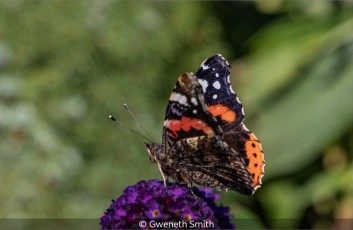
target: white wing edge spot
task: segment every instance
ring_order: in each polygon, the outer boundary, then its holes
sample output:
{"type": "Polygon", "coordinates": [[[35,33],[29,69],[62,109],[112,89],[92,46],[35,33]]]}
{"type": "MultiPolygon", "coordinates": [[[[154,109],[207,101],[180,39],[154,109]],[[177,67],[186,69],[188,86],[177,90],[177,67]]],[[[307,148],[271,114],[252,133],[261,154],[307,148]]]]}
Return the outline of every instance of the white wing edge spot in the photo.
{"type": "Polygon", "coordinates": [[[234,90],[232,89],[231,84],[229,88],[232,93],[235,94],[234,90]]]}
{"type": "Polygon", "coordinates": [[[236,100],[239,104],[241,104],[239,97],[237,95],[236,100]]]}
{"type": "Polygon", "coordinates": [[[246,124],[242,124],[242,128],[246,131],[251,131],[244,125],[246,124]]]}
{"type": "Polygon", "coordinates": [[[201,68],[204,70],[206,70],[210,68],[209,66],[204,65],[204,63],[206,60],[201,64],[201,68]]]}
{"type": "Polygon", "coordinates": [[[223,59],[226,63],[229,67],[230,66],[228,62],[221,54],[216,54],[223,59]]]}

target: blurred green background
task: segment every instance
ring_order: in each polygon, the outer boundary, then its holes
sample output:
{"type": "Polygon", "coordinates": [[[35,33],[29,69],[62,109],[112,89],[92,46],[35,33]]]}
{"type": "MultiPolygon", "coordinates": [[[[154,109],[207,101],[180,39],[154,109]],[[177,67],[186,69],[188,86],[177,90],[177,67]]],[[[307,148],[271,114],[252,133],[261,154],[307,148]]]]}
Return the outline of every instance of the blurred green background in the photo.
{"type": "Polygon", "coordinates": [[[7,0],[0,3],[0,218],[96,218],[97,222],[113,198],[118,197],[124,188],[144,179],[161,178],[156,165],[150,164],[142,139],[125,129],[112,123],[106,116],[111,113],[132,128],[139,130],[138,126],[123,108],[123,103],[128,103],[155,141],[160,142],[165,109],[170,92],[178,76],[187,71],[196,71],[202,61],[215,53],[222,53],[232,64],[231,81],[245,107],[247,125],[262,142],[267,165],[262,187],[251,197],[240,195],[234,192],[222,193],[221,202],[229,206],[239,228],[251,227],[264,228],[351,228],[351,222],[340,220],[353,218],[353,169],[352,164],[353,142],[353,1],[283,1],[279,0],[244,2],[191,2],[99,1],[37,1],[7,0]]]}

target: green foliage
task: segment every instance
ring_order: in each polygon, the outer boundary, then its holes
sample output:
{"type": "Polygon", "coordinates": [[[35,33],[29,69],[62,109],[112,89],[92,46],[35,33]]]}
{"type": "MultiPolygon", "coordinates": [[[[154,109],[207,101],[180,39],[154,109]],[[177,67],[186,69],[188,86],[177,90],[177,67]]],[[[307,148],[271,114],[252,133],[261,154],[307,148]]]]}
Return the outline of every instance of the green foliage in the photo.
{"type": "Polygon", "coordinates": [[[221,202],[230,206],[240,228],[283,227],[330,227],[347,214],[347,202],[352,202],[353,105],[351,101],[353,89],[353,22],[349,2],[332,3],[328,1],[321,5],[299,1],[261,1],[254,3],[232,2],[228,3],[117,1],[0,1],[0,182],[0,216],[4,218],[96,218],[100,217],[112,199],[118,196],[124,188],[143,179],[160,178],[157,167],[149,163],[142,139],[112,123],[107,117],[110,112],[133,129],[140,130],[121,105],[127,102],[156,142],[161,139],[161,131],[167,99],[178,75],[188,71],[196,71],[202,60],[216,53],[221,53],[231,61],[233,86],[245,106],[246,123],[262,142],[267,164],[263,185],[252,198],[231,193],[225,194],[221,202]],[[233,12],[246,9],[249,15],[258,15],[250,21],[257,25],[262,23],[260,30],[253,31],[250,38],[241,44],[234,44],[233,31],[241,31],[236,26],[248,24],[247,18],[237,21],[233,12]],[[230,52],[235,46],[247,51],[241,58],[230,60],[237,55],[230,52]],[[276,15],[267,21],[261,22],[264,14],[276,15]],[[323,218],[334,220],[326,225],[320,225],[323,218]],[[249,3],[253,6],[249,12],[249,3]]]}
{"type": "Polygon", "coordinates": [[[258,135],[263,137],[263,141],[269,152],[273,153],[272,159],[268,166],[271,170],[267,176],[290,173],[301,168],[316,157],[321,150],[347,132],[353,121],[353,105],[345,100],[350,97],[353,90],[353,35],[350,30],[353,26],[353,20],[335,20],[337,24],[331,25],[333,21],[311,22],[301,20],[297,22],[280,21],[262,33],[257,34],[258,38],[255,42],[266,41],[256,49],[249,58],[248,64],[252,67],[243,78],[247,81],[242,89],[243,95],[250,95],[244,99],[249,103],[254,104],[258,114],[257,123],[262,129],[258,131],[258,135]],[[285,131],[286,139],[282,138],[285,131]],[[332,119],[339,115],[339,119],[332,119]],[[279,38],[285,42],[279,42],[279,38]]]}

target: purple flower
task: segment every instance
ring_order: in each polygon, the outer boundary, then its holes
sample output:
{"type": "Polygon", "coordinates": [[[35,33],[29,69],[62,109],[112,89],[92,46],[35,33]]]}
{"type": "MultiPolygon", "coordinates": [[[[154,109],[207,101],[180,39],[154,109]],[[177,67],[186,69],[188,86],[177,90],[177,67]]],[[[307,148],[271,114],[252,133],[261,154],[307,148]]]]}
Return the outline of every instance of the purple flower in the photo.
{"type": "Polygon", "coordinates": [[[176,183],[169,183],[166,188],[161,181],[154,180],[147,181],[139,181],[136,185],[126,188],[121,196],[116,200],[114,200],[100,220],[101,229],[128,229],[165,228],[173,228],[177,227],[182,228],[204,229],[209,228],[220,228],[235,229],[231,222],[232,217],[229,213],[229,209],[215,204],[215,200],[219,199],[220,195],[213,193],[211,189],[206,189],[194,188],[193,190],[197,197],[194,196],[186,185],[180,185],[176,183]],[[175,226],[169,225],[159,226],[156,224],[174,224],[178,224],[175,226]],[[142,221],[145,225],[141,225],[142,221]]]}

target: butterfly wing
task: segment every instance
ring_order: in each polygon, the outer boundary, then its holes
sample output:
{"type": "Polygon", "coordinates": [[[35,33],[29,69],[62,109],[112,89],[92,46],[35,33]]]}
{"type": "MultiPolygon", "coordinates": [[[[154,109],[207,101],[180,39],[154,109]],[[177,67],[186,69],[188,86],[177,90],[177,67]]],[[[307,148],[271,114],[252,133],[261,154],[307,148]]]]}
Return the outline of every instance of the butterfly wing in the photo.
{"type": "Polygon", "coordinates": [[[233,89],[230,83],[230,64],[219,54],[206,59],[195,74],[203,88],[205,102],[210,113],[216,117],[221,126],[224,136],[223,141],[242,156],[245,161],[245,164],[250,174],[253,188],[255,189],[261,186],[261,179],[264,174],[264,169],[265,163],[261,143],[251,131],[247,129],[243,122],[244,118],[244,110],[242,104],[233,89]]]}
{"type": "Polygon", "coordinates": [[[217,120],[209,113],[205,104],[203,95],[202,88],[198,82],[196,76],[192,73],[185,73],[179,77],[177,82],[170,96],[166,111],[165,119],[164,123],[165,137],[167,143],[170,147],[179,140],[191,137],[206,135],[210,137],[221,134],[221,129],[217,122],[217,120]]]}
{"type": "Polygon", "coordinates": [[[255,190],[261,186],[262,181],[261,181],[264,174],[264,167],[265,165],[264,156],[261,143],[251,131],[247,129],[247,127],[243,124],[236,127],[229,126],[225,131],[224,140],[228,145],[241,155],[242,155],[245,160],[245,165],[250,173],[252,181],[252,185],[255,190]]]}
{"type": "Polygon", "coordinates": [[[198,70],[195,74],[197,76],[198,80],[202,86],[205,100],[209,111],[212,115],[216,117],[221,124],[222,127],[230,123],[234,123],[238,125],[243,122],[244,116],[244,112],[243,107],[238,97],[233,90],[230,83],[230,69],[231,67],[227,61],[222,56],[218,54],[211,57],[207,59],[203,62],[198,70]]]}
{"type": "Polygon", "coordinates": [[[184,182],[190,185],[193,183],[205,187],[214,188],[220,190],[234,190],[247,195],[251,195],[254,191],[249,171],[246,168],[244,160],[242,156],[231,148],[224,142],[220,140],[219,136],[211,137],[201,136],[199,137],[189,138],[178,141],[172,154],[173,154],[174,168],[178,173],[179,182],[184,182]]]}

